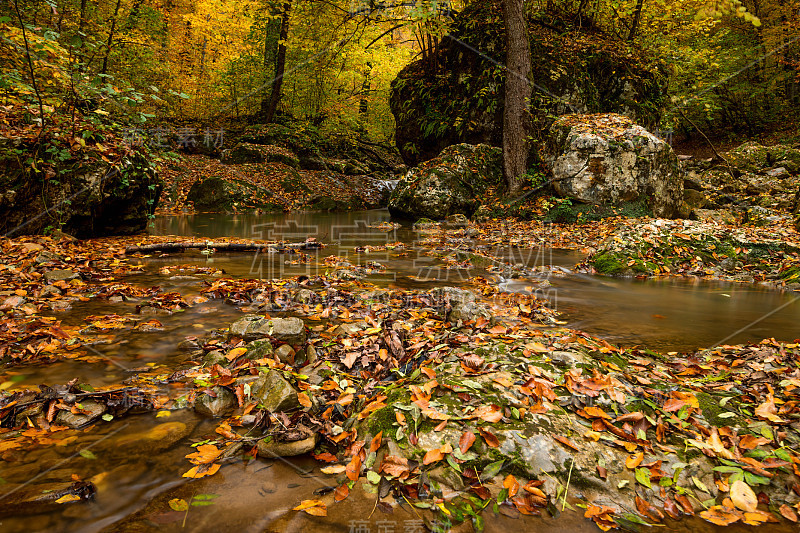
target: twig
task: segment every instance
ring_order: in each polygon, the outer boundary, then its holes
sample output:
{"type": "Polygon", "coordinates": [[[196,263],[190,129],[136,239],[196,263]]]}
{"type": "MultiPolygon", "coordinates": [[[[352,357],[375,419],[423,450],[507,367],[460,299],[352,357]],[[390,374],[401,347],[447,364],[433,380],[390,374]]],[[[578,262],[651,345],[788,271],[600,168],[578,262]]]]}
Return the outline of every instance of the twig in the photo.
{"type": "Polygon", "coordinates": [[[729,173],[735,180],[747,181],[736,175],[728,160],[719,153],[713,144],[703,131],[688,117],[682,109],[678,109],[678,111],[683,118],[700,134],[709,146],[717,159],[725,163],[729,173]]]}

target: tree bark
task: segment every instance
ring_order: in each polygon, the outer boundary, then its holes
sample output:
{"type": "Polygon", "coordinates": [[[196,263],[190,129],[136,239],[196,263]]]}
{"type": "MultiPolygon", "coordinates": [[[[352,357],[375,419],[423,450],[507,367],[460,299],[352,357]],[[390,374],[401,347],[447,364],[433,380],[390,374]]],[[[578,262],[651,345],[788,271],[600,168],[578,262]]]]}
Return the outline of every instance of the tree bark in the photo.
{"type": "Polygon", "coordinates": [[[630,30],[628,37],[628,41],[632,41],[635,37],[640,23],[644,0],[638,0],[635,8],[633,21],[630,30]]]}
{"type": "Polygon", "coordinates": [[[527,125],[527,108],[531,95],[532,82],[528,79],[531,69],[531,61],[527,27],[524,13],[523,0],[503,0],[502,4],[506,33],[507,67],[505,89],[503,132],[503,169],[509,195],[517,194],[523,186],[523,177],[527,170],[527,159],[529,147],[527,125]]]}
{"type": "Polygon", "coordinates": [[[283,8],[279,41],[276,59],[276,65],[270,95],[268,100],[263,100],[261,110],[264,116],[265,123],[271,123],[273,119],[279,103],[281,95],[281,89],[285,72],[286,56],[286,41],[288,38],[290,18],[292,4],[291,0],[283,3],[283,8]]]}
{"type": "Polygon", "coordinates": [[[105,53],[102,65],[101,72],[103,74],[107,74],[107,68],[114,35],[119,11],[121,6],[121,0],[117,0],[116,5],[112,19],[111,25],[108,36],[105,53]]]}

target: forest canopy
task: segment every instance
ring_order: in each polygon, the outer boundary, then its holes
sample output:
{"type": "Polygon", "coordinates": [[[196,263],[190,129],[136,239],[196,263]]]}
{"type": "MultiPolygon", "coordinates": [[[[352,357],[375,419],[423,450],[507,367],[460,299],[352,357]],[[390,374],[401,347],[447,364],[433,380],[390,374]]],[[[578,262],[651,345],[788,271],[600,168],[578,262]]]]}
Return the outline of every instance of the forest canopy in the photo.
{"type": "MultiPolygon", "coordinates": [[[[453,18],[467,2],[427,0],[104,0],[12,0],[0,7],[0,59],[4,66],[0,79],[0,103],[30,105],[34,113],[40,102],[45,115],[54,110],[113,116],[125,123],[156,121],[211,123],[259,115],[277,84],[276,111],[328,130],[353,132],[383,141],[391,141],[395,125],[388,104],[389,84],[404,65],[432,54],[453,18]]],[[[556,25],[561,32],[590,31],[619,41],[621,46],[638,46],[663,61],[671,71],[670,104],[664,115],[664,127],[689,126],[681,115],[751,134],[786,116],[785,111],[800,100],[800,45],[796,29],[800,18],[800,2],[772,0],[710,2],[695,0],[537,0],[524,2],[528,15],[556,25]]]]}

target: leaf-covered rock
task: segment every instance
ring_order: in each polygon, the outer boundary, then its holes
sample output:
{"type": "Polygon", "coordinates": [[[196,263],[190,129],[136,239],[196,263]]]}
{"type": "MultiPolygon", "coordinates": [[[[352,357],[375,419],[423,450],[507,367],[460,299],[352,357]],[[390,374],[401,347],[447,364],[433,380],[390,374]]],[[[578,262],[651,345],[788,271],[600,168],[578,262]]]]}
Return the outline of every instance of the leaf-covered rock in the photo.
{"type": "Polygon", "coordinates": [[[676,156],[669,145],[626,117],[615,114],[567,115],[557,120],[551,128],[551,135],[545,146],[545,159],[552,169],[554,187],[561,196],[596,205],[619,205],[624,202],[645,200],[655,216],[671,218],[680,216],[683,197],[683,176],[676,156]]]}
{"type": "Polygon", "coordinates": [[[438,156],[409,171],[393,191],[389,203],[389,211],[395,216],[416,219],[421,218],[442,219],[454,214],[472,215],[480,205],[482,196],[489,187],[498,185],[502,179],[501,156],[500,150],[486,145],[476,145],[460,144],[445,148],[438,156]]]}

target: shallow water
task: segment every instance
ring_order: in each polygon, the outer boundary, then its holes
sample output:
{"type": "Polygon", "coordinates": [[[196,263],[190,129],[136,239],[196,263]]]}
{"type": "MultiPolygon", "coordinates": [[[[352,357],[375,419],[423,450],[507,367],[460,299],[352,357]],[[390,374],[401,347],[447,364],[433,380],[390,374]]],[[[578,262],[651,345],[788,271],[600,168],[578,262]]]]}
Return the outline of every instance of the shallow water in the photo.
{"type": "MultiPolygon", "coordinates": [[[[539,293],[553,300],[569,326],[626,346],[637,345],[660,351],[689,351],[718,344],[752,342],[772,337],[789,342],[800,336],[800,295],[753,285],[691,279],[643,280],[557,273],[538,276],[530,280],[513,280],[502,285],[508,290],[521,291],[545,277],[553,286],[539,293]]],[[[281,215],[193,215],[156,218],[153,234],[214,237],[227,236],[282,239],[300,242],[310,235],[330,245],[318,254],[346,256],[358,264],[373,260],[387,266],[387,273],[372,276],[376,284],[423,289],[441,285],[461,285],[471,276],[496,276],[478,267],[467,270],[447,270],[437,261],[423,255],[415,245],[426,236],[406,226],[388,233],[369,227],[390,218],[387,211],[376,210],[352,213],[281,215]],[[356,245],[393,243],[398,241],[407,244],[405,252],[354,253],[356,245]]],[[[296,275],[315,271],[315,265],[285,265],[286,256],[267,258],[244,254],[216,255],[206,259],[194,254],[194,259],[225,270],[229,275],[276,277],[272,274],[296,275]]],[[[568,250],[528,249],[488,246],[487,250],[513,264],[570,269],[584,258],[581,253],[568,250]]],[[[166,259],[169,263],[187,261],[189,255],[166,259]]]]}
{"type": "MultiPolygon", "coordinates": [[[[190,481],[180,476],[191,466],[185,456],[193,443],[213,436],[216,424],[189,411],[177,411],[161,419],[152,414],[130,416],[121,421],[103,422],[87,430],[64,432],[57,437],[62,444],[15,452],[0,464],[0,531],[8,533],[36,531],[207,531],[398,532],[413,531],[419,520],[415,510],[392,500],[391,515],[375,507],[375,497],[357,489],[344,502],[328,504],[329,517],[321,518],[291,511],[301,500],[313,498],[314,491],[335,481],[319,472],[319,464],[309,458],[227,464],[213,477],[190,481]],[[1,509],[25,488],[46,489],[50,483],[69,481],[73,475],[94,481],[99,490],[95,501],[24,516],[4,516],[1,509]],[[199,495],[214,495],[210,506],[191,507],[188,514],[171,511],[169,501],[175,498],[188,500],[199,495]],[[90,448],[92,459],[77,453],[90,448]]],[[[800,306],[792,294],[746,285],[690,280],[637,280],[578,275],[569,271],[583,256],[574,251],[488,247],[491,252],[514,264],[548,267],[531,279],[500,280],[504,290],[522,291],[541,286],[544,277],[551,285],[540,294],[552,299],[568,325],[624,345],[639,345],[659,351],[686,351],[715,344],[757,341],[767,336],[786,341],[799,336],[800,306]]],[[[355,265],[377,260],[387,269],[368,278],[378,285],[425,289],[441,285],[463,285],[470,276],[498,276],[481,266],[466,270],[447,270],[415,244],[425,236],[404,227],[388,232],[369,227],[390,218],[385,210],[352,213],[248,216],[199,215],[156,218],[153,233],[214,238],[224,236],[301,241],[312,235],[330,246],[312,256],[308,264],[290,264],[299,257],[279,254],[202,254],[195,252],[143,258],[146,272],[127,281],[145,287],[156,285],[187,297],[196,294],[199,278],[159,275],[157,269],[168,264],[200,264],[222,268],[231,276],[274,278],[326,271],[321,261],[327,255],[347,256],[355,265]],[[355,246],[391,244],[400,241],[406,248],[368,253],[354,251],[355,246]]],[[[182,340],[230,324],[241,312],[220,302],[206,302],[174,314],[155,317],[163,323],[163,331],[146,333],[128,329],[110,332],[105,342],[92,345],[99,360],[93,363],[66,361],[39,367],[12,369],[0,375],[0,383],[14,374],[23,378],[19,386],[64,383],[74,378],[98,386],[120,382],[141,366],[166,365],[182,356],[176,345],[182,340]]],[[[598,531],[579,512],[566,512],[559,519],[486,514],[486,531],[598,531]]],[[[80,324],[89,315],[134,313],[135,303],[106,303],[90,301],[57,316],[67,324],[80,324]]],[[[697,518],[670,524],[666,531],[750,531],[744,527],[717,528],[697,518]]],[[[798,530],[783,523],[774,532],[798,530]]]]}

